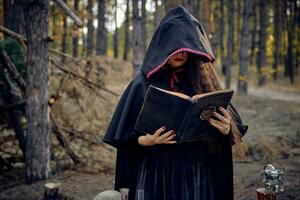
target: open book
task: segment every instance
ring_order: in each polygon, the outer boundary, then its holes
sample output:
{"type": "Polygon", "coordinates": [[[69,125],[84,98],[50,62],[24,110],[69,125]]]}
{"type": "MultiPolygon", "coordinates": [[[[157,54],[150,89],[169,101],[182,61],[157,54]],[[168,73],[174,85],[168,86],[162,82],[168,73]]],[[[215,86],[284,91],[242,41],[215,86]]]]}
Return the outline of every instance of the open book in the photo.
{"type": "Polygon", "coordinates": [[[191,97],[182,93],[165,90],[151,85],[148,89],[141,109],[135,124],[135,129],[139,132],[153,134],[159,127],[166,126],[168,130],[174,130],[176,135],[175,140],[179,143],[195,141],[204,135],[201,134],[210,130],[217,129],[208,123],[208,118],[212,117],[212,113],[215,111],[222,114],[217,107],[221,106],[226,109],[233,95],[233,90],[222,90],[208,93],[198,94],[191,97]]]}

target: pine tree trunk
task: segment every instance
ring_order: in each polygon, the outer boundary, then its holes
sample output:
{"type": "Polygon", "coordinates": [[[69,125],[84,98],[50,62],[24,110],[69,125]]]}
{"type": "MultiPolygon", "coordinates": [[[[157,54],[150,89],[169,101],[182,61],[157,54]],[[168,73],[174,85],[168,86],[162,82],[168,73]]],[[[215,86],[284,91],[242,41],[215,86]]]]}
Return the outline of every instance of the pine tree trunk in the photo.
{"type": "Polygon", "coordinates": [[[165,13],[166,12],[167,12],[176,7],[182,3],[182,0],[164,0],[165,13]]]}
{"type": "Polygon", "coordinates": [[[139,2],[135,0],[132,0],[133,23],[132,45],[133,53],[133,60],[134,74],[142,64],[144,56],[144,49],[142,33],[142,26],[141,24],[142,20],[140,15],[138,4],[139,2]]]}
{"type": "Polygon", "coordinates": [[[233,49],[234,54],[233,59],[233,63],[236,64],[238,62],[240,50],[239,47],[240,49],[241,33],[241,23],[242,15],[241,17],[242,11],[243,1],[239,0],[237,0],[236,3],[236,28],[233,40],[234,40],[233,49]]]}
{"type": "Polygon", "coordinates": [[[141,0],[142,2],[141,8],[142,14],[141,19],[142,31],[142,35],[143,41],[142,39],[143,45],[143,54],[145,55],[146,50],[147,46],[147,33],[146,29],[147,21],[146,4],[146,1],[148,0],[141,0]]]}
{"type": "MultiPolygon", "coordinates": [[[[239,45],[241,34],[240,35],[241,31],[241,18],[242,18],[241,14],[241,10],[243,5],[242,6],[242,1],[238,1],[240,0],[236,1],[237,5],[237,10],[236,8],[237,14],[236,18],[237,20],[237,29],[236,27],[237,35],[237,43],[238,41],[237,45],[239,45]]],[[[246,0],[243,2],[245,3],[246,0]]]]}
{"type": "Polygon", "coordinates": [[[104,0],[98,0],[98,21],[97,38],[97,55],[106,55],[107,49],[107,31],[105,25],[105,11],[106,5],[104,0]]]}
{"type": "Polygon", "coordinates": [[[52,5],[51,8],[51,14],[50,14],[52,22],[52,27],[49,29],[53,31],[52,32],[51,34],[54,39],[52,43],[51,42],[51,47],[55,49],[57,48],[57,39],[56,41],[57,35],[57,28],[56,28],[58,25],[58,20],[55,6],[57,5],[52,5]]]}
{"type": "Polygon", "coordinates": [[[26,84],[22,77],[18,71],[15,65],[2,47],[0,47],[0,61],[2,65],[0,70],[3,75],[3,79],[1,79],[3,85],[0,89],[3,101],[5,106],[9,106],[12,108],[7,110],[10,122],[14,130],[16,136],[18,140],[19,146],[22,151],[24,160],[26,160],[26,141],[27,131],[24,125],[27,121],[25,115],[25,102],[23,105],[24,100],[21,92],[26,90],[26,84]],[[20,77],[16,80],[11,78],[13,77],[20,77]],[[19,87],[15,86],[15,81],[17,82],[19,87]],[[17,106],[11,106],[13,105],[19,105],[17,106]]]}
{"type": "Polygon", "coordinates": [[[225,23],[224,17],[225,19],[224,10],[224,0],[220,0],[220,17],[219,21],[220,35],[219,40],[220,38],[220,50],[221,64],[221,68],[222,70],[224,76],[225,74],[225,57],[224,40],[224,33],[225,35],[224,28],[224,21],[225,23]]]}
{"type": "MultiPolygon", "coordinates": [[[[67,24],[67,17],[65,13],[64,12],[63,19],[63,33],[61,46],[63,54],[64,53],[68,52],[67,51],[67,33],[68,29],[67,24]]],[[[65,56],[62,55],[61,58],[61,63],[65,63],[65,56]]],[[[66,0],[63,1],[66,2],[66,0]]]]}
{"type": "Polygon", "coordinates": [[[15,32],[20,34],[25,35],[25,27],[23,26],[24,24],[24,15],[22,9],[21,1],[3,0],[3,8],[4,26],[9,29],[15,32]]]}
{"type": "Polygon", "coordinates": [[[130,11],[129,6],[129,2],[131,1],[127,0],[126,1],[126,5],[125,20],[125,35],[124,48],[123,59],[126,60],[128,59],[129,47],[129,13],[130,11]]]}
{"type": "Polygon", "coordinates": [[[249,22],[252,9],[253,5],[253,1],[251,0],[245,0],[244,4],[243,13],[243,20],[241,37],[240,50],[240,55],[239,62],[240,66],[239,73],[238,81],[238,85],[237,89],[239,94],[247,94],[247,87],[248,75],[249,55],[248,51],[249,47],[249,22]]]}
{"type": "Polygon", "coordinates": [[[160,6],[158,4],[158,0],[156,0],[154,1],[155,5],[155,9],[154,16],[153,25],[154,29],[153,33],[154,32],[158,25],[161,17],[160,18],[161,9],[160,11],[160,6]]]}
{"type": "Polygon", "coordinates": [[[255,56],[256,54],[255,49],[257,45],[257,40],[256,42],[257,38],[257,2],[256,0],[252,0],[254,1],[253,9],[252,14],[253,12],[252,22],[251,35],[251,39],[250,56],[250,65],[253,65],[255,62],[255,56]]]}
{"type": "MultiPolygon", "coordinates": [[[[78,57],[78,34],[79,32],[77,27],[73,26],[74,27],[73,29],[75,30],[72,30],[76,33],[73,33],[72,44],[72,53],[73,57],[76,57],[74,58],[78,57]]],[[[74,0],[74,8],[75,12],[78,12],[79,8],[79,0],[74,0]]]]}
{"type": "MultiPolygon", "coordinates": [[[[87,49],[86,41],[86,37],[84,32],[82,28],[81,30],[81,34],[82,42],[82,48],[81,55],[83,58],[86,54],[86,50],[87,52],[86,48],[87,49]]],[[[83,24],[85,24],[84,20],[85,21],[84,19],[83,19],[83,24]]]]}
{"type": "Polygon", "coordinates": [[[281,5],[281,1],[279,0],[275,0],[274,5],[274,13],[278,13],[274,15],[274,22],[273,20],[274,26],[274,51],[273,53],[274,57],[273,70],[274,68],[273,79],[276,80],[277,80],[277,73],[280,59],[281,45],[281,38],[282,22],[281,18],[282,14],[282,9],[283,5],[281,5]]]}
{"type": "Polygon", "coordinates": [[[183,0],[183,6],[189,10],[189,11],[193,16],[197,18],[198,16],[199,9],[197,8],[199,8],[198,5],[198,1],[192,0],[183,0]]]}
{"type": "Polygon", "coordinates": [[[92,11],[93,5],[93,0],[88,0],[87,10],[89,15],[88,16],[88,21],[87,26],[88,30],[87,35],[87,56],[89,56],[93,54],[94,45],[94,41],[93,36],[94,38],[94,33],[93,18],[94,20],[93,13],[93,9],[92,11]]]}
{"type": "Polygon", "coordinates": [[[294,78],[295,58],[294,52],[295,46],[294,48],[295,32],[296,21],[297,11],[296,13],[297,7],[297,0],[288,0],[287,3],[288,8],[290,12],[290,14],[287,20],[288,38],[288,44],[286,56],[286,61],[285,65],[287,75],[289,76],[291,84],[292,83],[294,83],[294,78]]]}
{"type": "Polygon", "coordinates": [[[118,58],[118,53],[119,49],[118,46],[119,48],[118,39],[118,34],[117,19],[117,6],[118,8],[117,0],[115,0],[115,7],[114,16],[115,30],[113,38],[114,55],[114,58],[118,58]]]}
{"type": "Polygon", "coordinates": [[[209,38],[210,32],[210,1],[208,0],[202,0],[202,14],[203,12],[202,21],[203,27],[205,31],[209,38]]]}
{"type": "Polygon", "coordinates": [[[48,4],[48,0],[22,0],[25,16],[25,27],[27,39],[27,85],[26,92],[27,108],[28,130],[26,150],[26,165],[27,169],[26,178],[27,182],[30,183],[40,180],[46,179],[50,177],[50,126],[48,116],[48,92],[47,88],[48,80],[48,44],[47,40],[48,34],[48,4]]]}
{"type": "Polygon", "coordinates": [[[266,31],[268,23],[267,22],[267,8],[266,1],[259,1],[259,24],[260,28],[259,35],[259,44],[258,63],[258,73],[259,71],[258,85],[264,85],[266,81],[266,64],[267,66],[266,59],[266,47],[267,33],[266,31]]]}
{"type": "Polygon", "coordinates": [[[230,88],[231,86],[231,68],[233,57],[233,50],[234,26],[234,12],[229,12],[234,10],[234,5],[233,1],[229,0],[227,0],[227,10],[229,11],[228,14],[228,28],[227,47],[227,59],[225,71],[225,86],[226,88],[230,88]]]}
{"type": "MultiPolygon", "coordinates": [[[[219,45],[220,39],[220,29],[218,25],[219,25],[220,21],[220,12],[212,12],[212,19],[211,24],[214,26],[211,26],[211,36],[212,36],[210,40],[211,41],[211,45],[213,50],[217,50],[220,44],[219,45]]],[[[212,10],[218,10],[220,5],[218,3],[214,3],[213,5],[212,3],[212,10]]],[[[216,56],[219,57],[218,51],[216,51],[216,56]]]]}

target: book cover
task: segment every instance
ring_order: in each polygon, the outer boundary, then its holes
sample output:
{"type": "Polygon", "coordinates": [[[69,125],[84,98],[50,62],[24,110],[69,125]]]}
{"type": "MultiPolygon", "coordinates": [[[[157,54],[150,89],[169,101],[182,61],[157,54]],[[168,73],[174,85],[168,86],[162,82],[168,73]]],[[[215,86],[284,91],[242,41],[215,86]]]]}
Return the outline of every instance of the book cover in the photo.
{"type": "Polygon", "coordinates": [[[175,139],[178,143],[191,142],[201,138],[201,133],[207,132],[207,129],[215,129],[207,120],[214,111],[221,113],[218,109],[219,105],[226,109],[233,95],[233,90],[224,90],[196,95],[191,97],[184,94],[165,90],[151,85],[148,89],[142,106],[135,125],[135,129],[143,133],[153,134],[156,130],[162,126],[166,126],[168,130],[174,130],[176,135],[175,139]]]}

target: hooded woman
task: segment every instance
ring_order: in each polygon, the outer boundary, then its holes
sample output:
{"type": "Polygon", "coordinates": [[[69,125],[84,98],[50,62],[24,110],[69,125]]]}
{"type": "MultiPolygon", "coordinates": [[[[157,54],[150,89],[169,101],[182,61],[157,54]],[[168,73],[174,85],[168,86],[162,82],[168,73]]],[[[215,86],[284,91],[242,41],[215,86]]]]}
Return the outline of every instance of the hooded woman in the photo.
{"type": "Polygon", "coordinates": [[[182,144],[178,144],[173,140],[176,134],[173,130],[169,130],[164,124],[154,133],[144,134],[134,129],[135,123],[143,102],[147,89],[151,85],[168,90],[181,92],[191,96],[196,94],[216,91],[222,89],[212,64],[214,57],[207,37],[200,23],[184,8],[180,6],[167,13],[156,30],[148,48],[141,68],[124,92],[116,108],[105,134],[104,142],[117,148],[116,172],[115,177],[115,189],[130,188],[129,199],[137,199],[138,190],[143,191],[145,200],[218,200],[222,199],[233,200],[233,180],[232,145],[240,142],[249,127],[245,126],[236,110],[231,103],[227,109],[219,109],[223,115],[215,113],[215,119],[208,120],[210,124],[215,127],[215,132],[200,133],[206,136],[199,141],[182,144]]]}

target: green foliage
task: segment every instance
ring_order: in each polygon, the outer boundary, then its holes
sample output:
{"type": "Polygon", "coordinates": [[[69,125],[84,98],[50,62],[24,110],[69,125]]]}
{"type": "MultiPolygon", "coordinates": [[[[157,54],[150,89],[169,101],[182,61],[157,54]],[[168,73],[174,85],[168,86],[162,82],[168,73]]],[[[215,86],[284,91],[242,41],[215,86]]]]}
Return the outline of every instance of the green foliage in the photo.
{"type": "MultiPolygon", "coordinates": [[[[25,53],[21,46],[16,40],[8,38],[9,39],[6,39],[0,40],[0,47],[4,49],[12,61],[15,65],[18,71],[26,81],[26,64],[25,53]]],[[[0,62],[0,66],[2,69],[2,65],[0,62]]],[[[2,73],[2,70],[1,71],[2,73]]]]}

